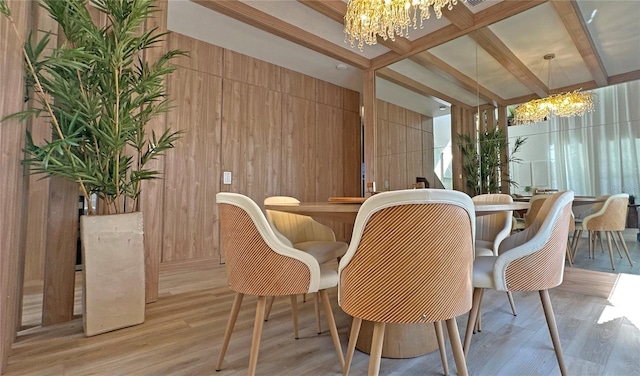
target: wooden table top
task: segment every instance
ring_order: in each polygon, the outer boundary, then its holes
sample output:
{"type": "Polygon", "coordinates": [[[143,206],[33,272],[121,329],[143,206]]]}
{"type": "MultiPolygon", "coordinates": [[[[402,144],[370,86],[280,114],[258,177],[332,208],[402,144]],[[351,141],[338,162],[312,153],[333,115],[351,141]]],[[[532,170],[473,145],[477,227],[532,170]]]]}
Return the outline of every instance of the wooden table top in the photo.
{"type": "MultiPolygon", "coordinates": [[[[298,204],[287,204],[265,205],[265,209],[292,213],[342,222],[353,223],[361,206],[361,203],[337,202],[307,202],[298,204]]],[[[476,216],[487,215],[503,211],[509,211],[526,210],[530,204],[527,203],[516,202],[511,204],[491,204],[475,205],[476,216]]]]}
{"type": "MultiPolygon", "coordinates": [[[[587,205],[592,204],[603,202],[606,200],[604,199],[591,196],[575,196],[573,202],[573,206],[587,205]]],[[[513,198],[514,202],[529,202],[529,201],[531,197],[529,196],[525,196],[527,197],[519,197],[513,198]]]]}

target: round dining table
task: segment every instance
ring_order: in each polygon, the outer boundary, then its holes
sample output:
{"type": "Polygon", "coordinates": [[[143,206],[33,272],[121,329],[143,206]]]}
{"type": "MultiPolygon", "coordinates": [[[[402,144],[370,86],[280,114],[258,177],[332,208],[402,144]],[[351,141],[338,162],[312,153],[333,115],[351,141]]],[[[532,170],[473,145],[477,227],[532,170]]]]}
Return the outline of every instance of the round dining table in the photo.
{"type": "MultiPolygon", "coordinates": [[[[434,329],[432,324],[413,323],[415,324],[386,324],[382,353],[382,357],[389,358],[409,358],[423,355],[435,351],[438,347],[434,329]]],[[[359,208],[367,198],[355,197],[341,197],[339,198],[331,198],[326,202],[305,202],[297,204],[287,204],[265,205],[265,209],[304,215],[319,219],[324,219],[354,224],[359,208]]],[[[516,202],[508,204],[487,204],[475,205],[475,212],[476,216],[488,215],[506,211],[526,210],[529,206],[528,202],[516,202]]],[[[370,353],[373,323],[363,320],[356,347],[361,352],[370,353]]]]}
{"type": "MultiPolygon", "coordinates": [[[[305,202],[297,204],[283,204],[265,205],[265,209],[270,210],[286,212],[341,222],[350,223],[354,223],[358,212],[364,199],[359,203],[351,202],[305,202]]],[[[476,216],[480,216],[494,214],[498,212],[526,210],[529,206],[528,202],[515,202],[507,204],[485,204],[475,205],[475,212],[476,216]]]]}

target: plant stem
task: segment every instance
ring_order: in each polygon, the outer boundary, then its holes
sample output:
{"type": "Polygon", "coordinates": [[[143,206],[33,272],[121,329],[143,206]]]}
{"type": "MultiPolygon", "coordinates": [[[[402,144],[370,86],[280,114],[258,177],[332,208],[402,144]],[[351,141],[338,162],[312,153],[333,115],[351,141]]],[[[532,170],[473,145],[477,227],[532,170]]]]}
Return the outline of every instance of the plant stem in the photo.
{"type": "MultiPolygon", "coordinates": [[[[14,20],[12,16],[6,16],[10,22],[15,33],[22,47],[22,53],[28,66],[30,73],[34,79],[36,86],[36,93],[40,98],[51,118],[58,136],[61,140],[65,140],[65,138],[58,121],[44,93],[41,83],[30,59],[24,47],[25,42],[22,38],[14,20]]],[[[81,189],[86,200],[90,199],[82,178],[78,178],[77,183],[79,183],[81,189]]],[[[65,145],[64,149],[67,154],[71,155],[68,145],[65,145]]],[[[91,207],[89,213],[93,213],[91,207]]]]}

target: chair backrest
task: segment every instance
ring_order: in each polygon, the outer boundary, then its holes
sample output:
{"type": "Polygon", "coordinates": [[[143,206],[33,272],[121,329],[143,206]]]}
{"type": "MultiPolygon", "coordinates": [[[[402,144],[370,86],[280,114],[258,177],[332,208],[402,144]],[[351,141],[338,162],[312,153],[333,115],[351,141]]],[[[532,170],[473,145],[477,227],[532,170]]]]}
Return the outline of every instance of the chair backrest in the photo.
{"type": "Polygon", "coordinates": [[[370,321],[406,323],[442,321],[469,311],[471,305],[472,283],[472,268],[474,253],[475,212],[471,198],[462,192],[436,189],[421,189],[396,191],[380,193],[366,200],[358,212],[349,249],[339,263],[339,303],[347,314],[370,321]]]}
{"type": "Polygon", "coordinates": [[[531,197],[529,203],[529,207],[525,216],[525,227],[530,226],[533,222],[538,213],[542,206],[545,200],[551,196],[548,194],[539,194],[531,197]]]}
{"type": "Polygon", "coordinates": [[[592,231],[623,231],[625,228],[627,215],[629,194],[617,194],[608,196],[604,202],[604,203],[599,206],[599,210],[583,218],[583,228],[592,231]]]}
{"type": "MultiPolygon", "coordinates": [[[[497,248],[502,240],[508,236],[511,231],[512,223],[512,212],[506,211],[488,215],[480,216],[476,218],[476,239],[481,240],[489,241],[494,243],[494,254],[497,255],[497,248]]],[[[512,203],[513,199],[510,195],[504,194],[482,194],[472,197],[474,204],[503,204],[512,203]]]]}
{"type": "Polygon", "coordinates": [[[494,264],[493,276],[495,285],[499,290],[510,291],[526,291],[543,290],[558,286],[562,282],[571,210],[574,194],[570,191],[563,191],[547,197],[531,225],[524,230],[509,237],[502,242],[500,249],[500,255],[494,264]]]}
{"type": "MultiPolygon", "coordinates": [[[[266,210],[266,215],[269,222],[278,232],[286,237],[292,244],[310,241],[335,241],[335,234],[329,227],[319,223],[312,218],[307,216],[270,210],[266,210]]],[[[298,204],[301,202],[293,197],[283,196],[272,196],[264,200],[264,205],[291,204],[298,204]]]]}
{"type": "Polygon", "coordinates": [[[281,242],[272,229],[258,205],[248,197],[240,194],[223,192],[215,195],[219,207],[221,247],[226,263],[227,279],[230,286],[234,291],[251,295],[268,296],[291,295],[318,291],[320,276],[320,268],[314,257],[304,252],[294,249],[281,242]]]}

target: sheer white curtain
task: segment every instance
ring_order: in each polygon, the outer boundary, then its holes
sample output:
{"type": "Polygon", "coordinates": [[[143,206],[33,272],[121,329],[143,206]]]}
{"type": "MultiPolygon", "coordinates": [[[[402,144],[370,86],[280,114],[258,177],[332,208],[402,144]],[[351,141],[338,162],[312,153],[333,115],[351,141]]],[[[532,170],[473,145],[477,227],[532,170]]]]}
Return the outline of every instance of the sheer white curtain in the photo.
{"type": "Polygon", "coordinates": [[[627,193],[640,196],[640,81],[629,82],[596,90],[597,95],[594,111],[582,117],[564,118],[552,117],[549,122],[548,140],[549,144],[549,179],[552,186],[561,189],[571,189],[578,195],[593,195],[627,193]]]}

